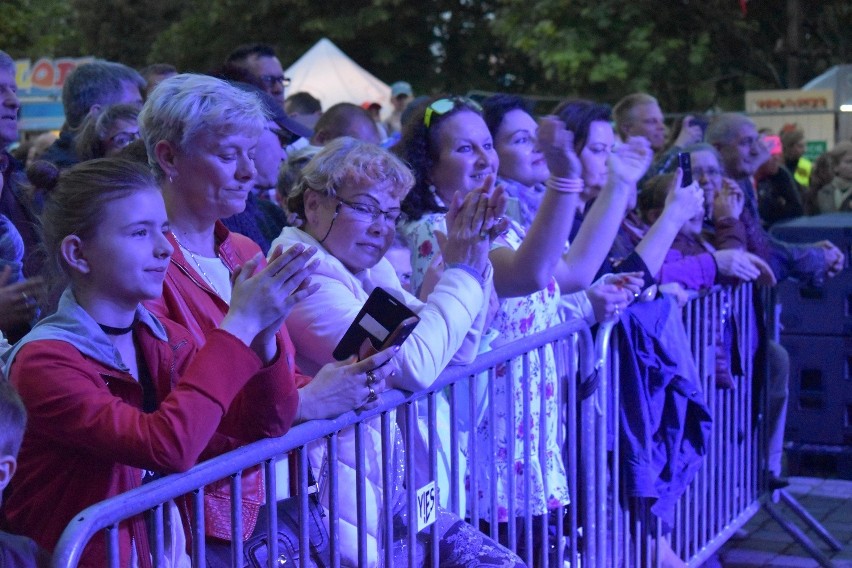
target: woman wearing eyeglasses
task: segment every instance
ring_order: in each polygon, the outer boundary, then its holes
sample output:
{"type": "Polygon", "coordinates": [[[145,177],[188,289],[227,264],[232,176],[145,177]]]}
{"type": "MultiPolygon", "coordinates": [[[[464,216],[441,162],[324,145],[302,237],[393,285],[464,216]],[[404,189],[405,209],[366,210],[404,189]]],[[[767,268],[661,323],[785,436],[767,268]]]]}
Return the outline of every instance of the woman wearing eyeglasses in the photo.
{"type": "Polygon", "coordinates": [[[137,106],[125,104],[118,104],[107,107],[100,114],[88,116],[82,125],[80,133],[75,138],[76,151],[81,161],[104,157],[112,157],[129,144],[140,137],[137,121],[139,110],[137,106]]]}
{"type": "MultiPolygon", "coordinates": [[[[402,220],[401,202],[415,181],[403,162],[376,145],[345,137],[330,142],[303,168],[301,177],[288,199],[288,209],[301,217],[301,228],[287,227],[272,245],[316,247],[318,266],[311,279],[320,288],[293,309],[285,322],[295,343],[299,368],[308,373],[333,360],[332,352],[372,291],[380,286],[419,315],[420,321],[388,366],[387,386],[416,392],[429,387],[448,363],[468,363],[476,356],[491,289],[491,268],[488,258],[491,226],[505,205],[501,192],[474,191],[451,202],[443,247],[447,267],[422,302],[404,290],[391,264],[384,256],[394,240],[396,224],[402,220]]],[[[407,525],[404,500],[400,500],[404,470],[401,453],[415,448],[403,448],[398,436],[393,456],[382,456],[380,421],[376,419],[365,422],[365,469],[360,473],[367,479],[367,509],[368,555],[371,566],[382,548],[378,535],[382,496],[382,465],[386,461],[393,463],[396,477],[393,495],[395,520],[407,525]]],[[[513,566],[520,560],[453,515],[439,509],[440,566],[513,566]]],[[[356,559],[358,522],[354,493],[340,495],[341,551],[345,558],[356,559]]],[[[340,434],[338,462],[339,486],[354,487],[358,473],[355,466],[354,433],[351,429],[340,434]]],[[[394,552],[401,563],[406,558],[405,539],[395,539],[394,552]]],[[[322,447],[312,451],[314,468],[321,461],[322,447]]]]}
{"type": "MultiPolygon", "coordinates": [[[[498,346],[559,324],[558,310],[560,294],[588,287],[599,263],[584,263],[577,252],[562,256],[579,194],[583,189],[581,166],[573,148],[573,135],[557,120],[548,117],[538,126],[538,143],[550,169],[539,209],[528,231],[512,222],[507,233],[496,240],[489,255],[494,269],[494,286],[501,303],[492,326],[500,337],[491,345],[498,346]]],[[[529,356],[529,375],[525,377],[520,359],[515,365],[498,367],[494,400],[488,401],[495,409],[497,423],[490,423],[487,411],[479,422],[476,435],[481,455],[493,456],[493,468],[478,463],[479,506],[485,520],[504,523],[511,517],[520,517],[526,508],[524,491],[517,491],[514,503],[509,502],[510,477],[514,477],[514,487],[524,487],[526,473],[531,477],[530,506],[534,515],[541,516],[568,503],[568,484],[558,439],[561,411],[558,405],[559,384],[552,349],[544,348],[542,358],[537,351],[529,356]],[[497,511],[491,511],[491,470],[497,478],[497,511]],[[525,428],[520,422],[527,400],[531,416],[531,428],[525,428]],[[514,455],[509,455],[509,436],[515,437],[514,455]],[[524,460],[526,442],[530,447],[531,460],[524,460]],[[496,431],[496,448],[490,441],[496,431]]],[[[447,205],[455,192],[464,194],[492,184],[500,165],[491,134],[476,103],[464,98],[442,98],[417,111],[404,129],[400,144],[393,149],[414,168],[416,184],[402,205],[410,220],[399,228],[412,252],[412,288],[417,290],[440,248],[436,235],[444,230],[447,205]]],[[[633,173],[627,162],[643,162],[643,149],[625,145],[621,165],[625,173],[633,173]]],[[[584,252],[585,245],[571,248],[584,252]]]]}

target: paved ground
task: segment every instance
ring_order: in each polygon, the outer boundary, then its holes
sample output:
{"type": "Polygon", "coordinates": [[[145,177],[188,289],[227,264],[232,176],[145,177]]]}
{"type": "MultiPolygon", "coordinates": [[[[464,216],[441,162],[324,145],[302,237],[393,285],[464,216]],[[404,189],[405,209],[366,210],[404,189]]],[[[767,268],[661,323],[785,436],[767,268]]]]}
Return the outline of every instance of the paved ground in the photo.
{"type": "MultiPolygon", "coordinates": [[[[716,558],[704,564],[703,568],[714,568],[720,566],[727,568],[786,567],[815,567],[819,566],[791,536],[762,509],[744,528],[744,534],[731,540],[719,552],[716,558]]],[[[787,491],[830,531],[844,547],[840,552],[834,552],[810,530],[805,531],[821,551],[826,553],[838,568],[852,568],[852,481],[806,477],[790,477],[791,485],[787,491]]],[[[779,510],[804,530],[805,526],[784,504],[778,504],[779,510]]]]}

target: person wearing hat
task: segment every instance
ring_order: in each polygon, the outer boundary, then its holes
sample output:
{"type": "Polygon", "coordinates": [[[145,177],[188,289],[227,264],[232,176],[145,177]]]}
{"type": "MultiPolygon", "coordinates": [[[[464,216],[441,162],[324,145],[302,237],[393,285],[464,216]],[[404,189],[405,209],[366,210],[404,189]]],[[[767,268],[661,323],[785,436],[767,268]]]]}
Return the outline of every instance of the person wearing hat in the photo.
{"type": "Polygon", "coordinates": [[[390,101],[393,109],[390,115],[384,123],[385,130],[388,136],[392,136],[401,131],[401,117],[404,110],[413,97],[413,93],[411,85],[407,82],[403,81],[399,81],[391,84],[391,96],[390,101]]]}
{"type": "Polygon", "coordinates": [[[388,136],[388,132],[381,120],[380,114],[382,107],[380,103],[373,101],[365,101],[360,106],[368,113],[375,123],[380,138],[383,142],[388,136]]]}
{"type": "Polygon", "coordinates": [[[256,173],[254,180],[254,191],[249,193],[244,211],[222,220],[229,230],[243,234],[258,244],[264,253],[268,253],[271,241],[279,235],[286,222],[286,214],[275,202],[264,198],[270,191],[274,194],[281,165],[286,160],[288,153],[294,151],[300,144],[304,146],[313,134],[311,129],[289,117],[274,97],[253,85],[234,82],[234,86],[242,90],[254,93],[261,101],[267,117],[266,125],[258,140],[255,152],[254,162],[256,173]]]}

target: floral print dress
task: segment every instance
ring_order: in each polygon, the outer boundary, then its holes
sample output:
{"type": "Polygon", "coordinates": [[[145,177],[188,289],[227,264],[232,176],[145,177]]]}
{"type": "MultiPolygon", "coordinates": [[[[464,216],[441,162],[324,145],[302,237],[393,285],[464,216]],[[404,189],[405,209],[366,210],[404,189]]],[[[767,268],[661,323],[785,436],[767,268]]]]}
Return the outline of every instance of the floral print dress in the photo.
{"type": "MultiPolygon", "coordinates": [[[[525,508],[524,455],[525,440],[529,441],[531,459],[526,465],[531,477],[530,503],[532,515],[541,515],[552,509],[569,503],[567,477],[558,436],[562,424],[557,372],[552,349],[548,344],[544,349],[533,351],[529,356],[528,394],[530,414],[530,428],[526,428],[522,421],[525,394],[523,360],[518,358],[510,364],[497,365],[493,404],[496,422],[492,423],[490,409],[479,414],[473,439],[477,446],[477,493],[480,515],[485,519],[491,519],[490,498],[492,469],[497,478],[497,521],[507,521],[510,515],[521,517],[525,508]],[[513,505],[509,503],[509,476],[514,476],[515,497],[513,505]],[[509,454],[513,437],[513,453],[509,454]]],[[[499,337],[490,346],[495,347],[544,330],[560,323],[559,310],[560,294],[558,285],[553,277],[546,288],[527,296],[503,299],[492,324],[499,337]]],[[[399,231],[412,252],[412,288],[417,291],[433,258],[439,252],[435,231],[446,231],[444,214],[431,214],[401,226],[399,231]]],[[[519,225],[513,222],[507,234],[494,243],[493,248],[508,247],[517,250],[525,233],[519,225]]],[[[468,474],[466,485],[469,491],[472,484],[468,474]]]]}

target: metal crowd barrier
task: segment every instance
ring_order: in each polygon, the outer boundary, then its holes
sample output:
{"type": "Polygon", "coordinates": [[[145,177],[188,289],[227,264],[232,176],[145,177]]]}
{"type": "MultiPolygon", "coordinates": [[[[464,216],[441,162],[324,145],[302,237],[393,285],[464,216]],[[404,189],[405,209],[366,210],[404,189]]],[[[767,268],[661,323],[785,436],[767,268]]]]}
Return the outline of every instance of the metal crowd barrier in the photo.
{"type": "Polygon", "coordinates": [[[663,565],[662,555],[654,552],[670,546],[675,555],[690,566],[700,566],[761,508],[758,473],[762,449],[752,407],[754,392],[752,384],[755,311],[753,307],[752,286],[742,285],[732,289],[718,287],[708,293],[695,296],[683,309],[684,324],[706,403],[712,417],[712,431],[703,464],[677,504],[674,524],[669,534],[663,534],[662,522],[638,514],[625,505],[618,447],[620,423],[612,401],[618,401],[620,388],[618,343],[614,339],[619,330],[609,325],[599,331],[597,337],[598,356],[608,360],[598,396],[601,415],[596,434],[596,447],[606,446],[605,436],[610,432],[616,447],[609,454],[597,452],[595,495],[588,498],[596,507],[594,520],[587,521],[587,526],[606,526],[604,530],[597,531],[595,549],[590,551],[583,566],[617,566],[646,567],[663,565]],[[715,359],[722,318],[733,319],[737,330],[735,336],[742,363],[742,373],[734,376],[734,389],[717,389],[715,359]]]}
{"type": "MultiPolygon", "coordinates": [[[[476,469],[487,461],[493,485],[498,475],[494,460],[483,460],[485,449],[470,445],[467,457],[460,442],[465,433],[459,429],[466,418],[480,413],[484,402],[493,397],[496,381],[509,379],[497,377],[496,369],[513,362],[529,372],[530,354],[552,349],[560,378],[557,394],[564,403],[559,436],[566,454],[572,504],[577,503],[577,377],[591,377],[594,345],[590,330],[583,322],[568,322],[480,355],[473,364],[446,368],[430,390],[410,395],[400,391],[385,391],[379,407],[366,412],[349,412],[333,420],[316,421],[295,426],[284,437],[262,440],[197,465],[185,473],[171,475],[87,508],[70,522],[53,552],[53,567],[76,567],[86,545],[93,538],[105,538],[109,557],[103,561],[104,566],[119,566],[119,523],[152,510],[151,550],[154,566],[166,566],[163,551],[163,504],[188,495],[194,504],[192,522],[192,566],[206,567],[206,546],[204,537],[203,486],[230,476],[233,502],[239,503],[239,472],[260,464],[265,474],[267,526],[278,527],[275,501],[291,496],[276,494],[276,462],[288,455],[298,455],[296,482],[301,522],[299,563],[303,567],[311,566],[308,551],[308,447],[318,440],[325,444],[329,456],[327,524],[331,543],[331,566],[339,565],[343,556],[357,557],[357,565],[397,566],[392,546],[383,546],[380,558],[369,557],[364,482],[366,422],[377,419],[380,422],[382,455],[391,456],[394,423],[401,425],[406,445],[405,486],[409,520],[416,516],[415,469],[427,462],[432,481],[438,478],[438,431],[428,428],[428,448],[424,455],[411,451],[419,418],[425,414],[429,424],[435,425],[440,398],[445,397],[449,407],[448,486],[440,497],[450,509],[477,528],[481,522],[489,522],[491,536],[500,537],[495,507],[490,507],[490,515],[479,510],[477,500],[466,500],[471,511],[462,510],[463,494],[476,494],[476,469]],[[358,551],[340,551],[340,496],[342,492],[355,492],[358,512],[358,551]],[[338,439],[341,432],[354,428],[357,459],[356,487],[341,487],[338,481],[338,439]],[[466,463],[472,487],[467,492],[459,481],[466,463]]],[[[546,550],[542,566],[563,565],[563,558],[579,558],[577,539],[569,537],[578,533],[578,519],[574,505],[561,508],[553,516],[555,523],[545,522],[534,527],[529,510],[520,519],[510,516],[508,537],[525,544],[525,561],[532,566],[534,530],[546,538],[548,530],[562,544],[554,561],[549,561],[546,550]]],[[[394,522],[387,497],[394,472],[389,459],[382,460],[383,510],[379,518],[384,535],[394,534],[394,522]]],[[[232,507],[232,558],[242,558],[242,541],[233,535],[242,534],[241,517],[237,507],[232,507]]],[[[510,475],[510,496],[513,498],[530,484],[530,471],[525,467],[519,478],[510,475]]],[[[267,565],[271,568],[284,565],[276,539],[270,539],[267,565]]],[[[405,540],[408,544],[408,559],[413,564],[417,524],[409,521],[405,540]]],[[[439,566],[437,539],[430,539],[431,566],[439,566]]],[[[529,404],[524,406],[526,417],[514,417],[516,424],[531,419],[529,404]]],[[[486,412],[494,413],[493,405],[484,404],[486,412]]],[[[528,438],[524,445],[527,457],[530,451],[528,438]]]]}
{"type": "MultiPolygon", "coordinates": [[[[710,444],[703,465],[678,504],[673,532],[666,537],[659,526],[647,527],[622,504],[618,439],[618,416],[613,402],[619,399],[619,359],[611,322],[599,327],[596,342],[586,324],[575,320],[482,354],[470,365],[447,368],[429,391],[410,395],[397,390],[383,393],[381,406],[368,412],[349,412],[335,419],[297,425],[281,438],[262,440],[200,464],[185,473],[167,476],[84,510],[68,525],[53,554],[53,567],[75,567],[85,546],[92,538],[105,538],[109,554],[103,565],[118,566],[118,523],[153,510],[152,548],[155,566],[163,566],[163,504],[188,494],[193,502],[192,566],[207,567],[203,511],[203,486],[230,475],[233,495],[240,495],[239,473],[260,463],[265,473],[267,526],[278,526],[275,502],[291,495],[276,493],[276,461],[294,455],[300,518],[299,565],[312,566],[308,551],[308,452],[312,444],[323,443],[329,457],[326,524],[329,532],[331,566],[346,565],[346,557],[359,566],[398,566],[400,561],[387,537],[396,531],[390,498],[395,465],[388,459],[382,459],[382,504],[378,524],[384,542],[375,553],[369,550],[364,476],[368,421],[380,423],[382,456],[392,456],[394,428],[400,425],[405,447],[405,489],[408,523],[403,548],[409,565],[418,564],[416,541],[417,491],[423,482],[414,472],[425,470],[431,480],[443,479],[437,498],[446,508],[518,553],[530,567],[573,566],[591,567],[660,565],[659,542],[665,537],[676,555],[694,567],[702,563],[760,508],[761,446],[752,410],[752,337],[754,311],[751,285],[718,290],[690,302],[684,310],[684,322],[713,422],[710,444]],[[528,401],[540,400],[523,379],[530,373],[531,353],[543,359],[551,349],[559,377],[556,395],[562,403],[557,432],[567,473],[570,503],[535,519],[530,509],[531,473],[527,466],[532,450],[529,436],[523,439],[524,464],[498,473],[494,458],[496,435],[493,428],[486,447],[468,443],[474,436],[475,424],[485,416],[495,424],[495,389],[509,381],[521,381],[524,402],[522,416],[516,416],[510,400],[505,410],[516,427],[527,427],[537,414],[528,401]],[[743,370],[732,390],[719,390],[715,383],[715,348],[721,314],[736,319],[743,370]],[[357,507],[357,552],[340,549],[341,492],[355,492],[357,507]],[[357,451],[355,487],[341,487],[338,477],[339,436],[353,429],[357,451]],[[508,522],[497,522],[496,484],[499,475],[506,476],[510,504],[520,495],[524,509],[508,516],[508,522]],[[481,478],[488,479],[489,506],[482,510],[478,496],[481,478]],[[415,434],[427,423],[426,449],[415,453],[415,434]],[[519,378],[506,371],[513,363],[524,370],[519,378]]],[[[424,551],[432,567],[440,564],[437,538],[430,538],[424,551]]],[[[276,538],[270,540],[267,567],[283,566],[276,538]]],[[[232,506],[232,535],[242,533],[241,514],[232,506]]],[[[233,558],[242,558],[242,541],[237,537],[231,547],[233,558]]],[[[516,440],[507,435],[508,456],[514,455],[516,440]]],[[[424,531],[433,537],[438,533],[434,524],[424,531]]]]}

